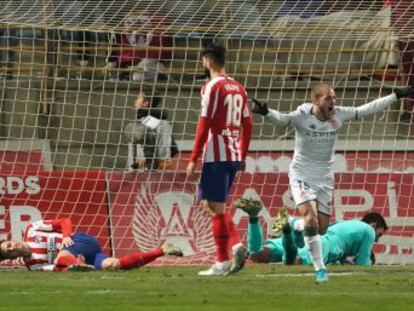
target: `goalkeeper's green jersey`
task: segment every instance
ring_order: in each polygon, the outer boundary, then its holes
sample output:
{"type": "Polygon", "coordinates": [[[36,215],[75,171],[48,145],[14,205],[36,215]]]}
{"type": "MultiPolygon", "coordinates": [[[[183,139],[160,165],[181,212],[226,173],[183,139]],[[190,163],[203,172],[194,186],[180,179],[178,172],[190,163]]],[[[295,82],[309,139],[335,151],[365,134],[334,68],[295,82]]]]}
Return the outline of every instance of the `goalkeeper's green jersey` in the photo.
{"type": "MultiPolygon", "coordinates": [[[[350,220],[348,221],[339,222],[329,226],[327,232],[322,237],[322,246],[324,262],[326,264],[334,264],[346,257],[355,257],[355,265],[372,265],[370,254],[375,240],[375,232],[374,228],[366,223],[359,220],[350,220]]],[[[309,250],[306,248],[299,249],[298,252],[303,264],[311,264],[312,262],[310,258],[309,250]]]]}

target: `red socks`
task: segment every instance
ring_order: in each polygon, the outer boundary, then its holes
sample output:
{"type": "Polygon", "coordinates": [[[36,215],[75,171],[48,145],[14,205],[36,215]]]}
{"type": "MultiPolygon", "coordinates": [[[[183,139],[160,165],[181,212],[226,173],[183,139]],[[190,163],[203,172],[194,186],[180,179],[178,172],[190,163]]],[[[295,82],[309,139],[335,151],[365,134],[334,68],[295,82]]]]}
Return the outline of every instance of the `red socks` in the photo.
{"type": "Polygon", "coordinates": [[[147,252],[136,252],[130,255],[129,255],[119,258],[120,265],[120,269],[125,270],[143,266],[148,263],[152,261],[153,261],[159,257],[164,255],[164,253],[162,249],[157,249],[147,252]]]}
{"type": "Polygon", "coordinates": [[[222,214],[214,215],[212,218],[212,222],[213,236],[216,244],[217,250],[217,258],[218,262],[228,261],[230,257],[228,253],[229,249],[235,245],[240,243],[240,241],[237,230],[232,220],[231,214],[227,212],[222,214]]]}
{"type": "Polygon", "coordinates": [[[66,271],[69,266],[75,264],[83,264],[83,262],[79,259],[73,255],[64,255],[66,256],[62,256],[58,257],[55,265],[53,269],[55,271],[66,271]]]}
{"type": "Polygon", "coordinates": [[[59,266],[69,266],[75,264],[82,264],[82,261],[73,255],[64,255],[66,256],[61,256],[57,258],[56,265],[59,266]]]}
{"type": "MultiPolygon", "coordinates": [[[[137,267],[140,267],[158,258],[159,257],[164,255],[163,249],[156,249],[148,252],[136,252],[130,255],[119,258],[120,266],[121,269],[125,270],[137,267]]],[[[84,264],[81,260],[76,257],[71,255],[64,256],[58,257],[54,270],[57,271],[65,271],[70,265],[77,264],[84,264]]]]}
{"type": "Polygon", "coordinates": [[[240,240],[237,229],[236,229],[234,224],[230,213],[228,211],[226,214],[225,212],[228,230],[230,238],[229,239],[229,247],[231,248],[235,245],[240,243],[240,240]]]}
{"type": "Polygon", "coordinates": [[[225,213],[219,214],[212,216],[212,227],[213,235],[217,249],[216,253],[218,262],[223,262],[229,260],[228,248],[229,240],[229,231],[227,223],[227,218],[225,213]]]}

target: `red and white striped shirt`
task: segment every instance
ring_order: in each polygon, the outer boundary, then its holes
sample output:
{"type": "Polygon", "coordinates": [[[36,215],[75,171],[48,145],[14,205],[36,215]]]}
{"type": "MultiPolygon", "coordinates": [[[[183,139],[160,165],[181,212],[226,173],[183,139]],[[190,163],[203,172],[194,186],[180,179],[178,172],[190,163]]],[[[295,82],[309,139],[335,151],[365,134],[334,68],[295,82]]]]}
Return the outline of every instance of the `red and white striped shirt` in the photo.
{"type": "Polygon", "coordinates": [[[72,232],[72,227],[70,219],[66,218],[61,219],[36,221],[28,226],[25,231],[23,240],[27,243],[31,250],[31,257],[23,259],[29,270],[53,270],[55,258],[62,247],[62,238],[71,236],[72,232]]]}
{"type": "Polygon", "coordinates": [[[220,75],[207,82],[203,87],[201,93],[202,98],[201,105],[201,117],[198,125],[194,147],[191,156],[191,161],[195,162],[202,152],[203,154],[203,162],[236,161],[244,161],[246,157],[251,138],[252,126],[252,115],[248,103],[246,90],[241,84],[229,76],[220,75]]]}

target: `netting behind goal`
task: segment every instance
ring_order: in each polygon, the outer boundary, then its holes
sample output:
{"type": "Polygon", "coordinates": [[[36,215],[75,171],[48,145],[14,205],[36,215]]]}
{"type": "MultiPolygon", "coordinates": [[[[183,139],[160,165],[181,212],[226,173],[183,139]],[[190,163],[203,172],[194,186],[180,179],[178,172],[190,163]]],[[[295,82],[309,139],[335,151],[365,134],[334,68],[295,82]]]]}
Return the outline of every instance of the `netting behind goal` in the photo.
{"type": "MultiPolygon", "coordinates": [[[[169,240],[183,247],[186,255],[182,260],[162,259],[161,264],[205,264],[214,259],[214,245],[210,231],[210,220],[195,200],[196,184],[185,179],[185,168],[193,142],[200,109],[200,90],[204,80],[199,51],[211,41],[219,42],[227,48],[227,72],[246,86],[249,96],[268,102],[270,107],[285,112],[293,111],[300,103],[309,102],[311,86],[320,81],[334,84],[339,104],[355,107],[392,92],[395,88],[412,82],[414,8],[410,1],[397,1],[399,6],[383,5],[383,1],[200,1],[91,1],[1,1],[0,28],[0,157],[0,238],[20,238],[27,223],[41,218],[70,217],[76,229],[98,236],[106,251],[118,256],[139,248],[145,251],[169,240]],[[137,167],[137,145],[152,144],[137,117],[134,105],[135,98],[144,89],[147,95],[161,98],[159,109],[171,127],[179,152],[170,162],[163,162],[153,169],[137,167]]],[[[375,248],[379,263],[413,263],[414,211],[413,195],[414,147],[412,140],[412,99],[393,106],[381,114],[345,124],[340,134],[335,165],[334,220],[358,218],[368,211],[377,211],[385,216],[391,228],[375,248]]],[[[254,138],[247,162],[247,171],[238,178],[228,202],[229,207],[235,198],[248,196],[260,199],[264,206],[261,221],[266,232],[270,220],[282,206],[287,206],[290,213],[296,214],[288,187],[287,169],[293,153],[293,131],[268,124],[255,116],[254,138]]],[[[242,238],[246,238],[247,218],[241,212],[231,209],[242,238]]]]}

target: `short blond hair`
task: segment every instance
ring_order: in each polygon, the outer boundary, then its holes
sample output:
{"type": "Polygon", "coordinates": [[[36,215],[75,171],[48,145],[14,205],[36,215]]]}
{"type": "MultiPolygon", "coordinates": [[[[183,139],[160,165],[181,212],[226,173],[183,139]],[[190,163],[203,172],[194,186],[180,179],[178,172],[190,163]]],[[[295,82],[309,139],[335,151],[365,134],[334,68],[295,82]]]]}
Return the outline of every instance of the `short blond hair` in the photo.
{"type": "Polygon", "coordinates": [[[312,99],[317,99],[325,94],[325,92],[330,92],[328,91],[333,90],[333,86],[327,83],[318,83],[312,87],[311,96],[312,99]]]}

